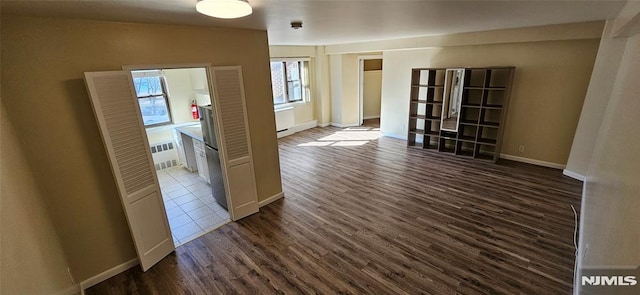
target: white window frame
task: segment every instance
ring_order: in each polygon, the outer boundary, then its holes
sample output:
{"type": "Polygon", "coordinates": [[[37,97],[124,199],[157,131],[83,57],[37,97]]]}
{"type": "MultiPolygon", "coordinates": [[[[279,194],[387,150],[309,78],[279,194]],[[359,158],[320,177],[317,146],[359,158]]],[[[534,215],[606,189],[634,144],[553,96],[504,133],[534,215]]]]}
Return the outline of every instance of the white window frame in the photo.
{"type": "MultiPolygon", "coordinates": [[[[300,72],[302,92],[302,100],[290,101],[287,87],[286,70],[286,65],[283,65],[284,70],[283,73],[283,91],[285,94],[285,102],[281,103],[276,103],[272,101],[275,109],[281,108],[296,104],[307,103],[311,100],[310,96],[309,74],[311,58],[272,58],[269,62],[280,62],[284,63],[289,62],[301,62],[300,72]]],[[[274,86],[272,80],[272,87],[274,86]]]]}
{"type": "MultiPolygon", "coordinates": [[[[144,125],[144,115],[143,118],[143,126],[146,128],[150,128],[173,124],[173,119],[171,109],[169,96],[167,84],[165,75],[162,70],[131,70],[131,74],[133,79],[140,77],[159,77],[162,90],[162,96],[164,97],[165,103],[167,107],[167,111],[169,119],[169,121],[165,122],[147,125],[144,125]]],[[[158,95],[154,95],[141,97],[136,94],[138,100],[150,97],[160,96],[158,95]]],[[[140,107],[139,102],[138,103],[138,107],[140,107]]]]}

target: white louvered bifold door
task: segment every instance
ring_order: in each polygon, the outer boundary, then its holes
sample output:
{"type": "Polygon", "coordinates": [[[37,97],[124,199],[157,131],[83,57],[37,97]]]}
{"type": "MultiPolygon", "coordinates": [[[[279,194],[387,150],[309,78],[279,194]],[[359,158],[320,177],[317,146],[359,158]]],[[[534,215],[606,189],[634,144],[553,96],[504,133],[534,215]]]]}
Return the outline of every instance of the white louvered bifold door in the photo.
{"type": "Polygon", "coordinates": [[[143,271],[147,270],[175,249],[166,215],[163,201],[155,170],[153,164],[131,76],[130,72],[118,71],[111,72],[91,72],[85,73],[85,80],[94,111],[115,179],[124,210],[143,271]]]}
{"type": "Polygon", "coordinates": [[[223,173],[225,174],[225,182],[228,205],[228,209],[232,220],[237,220],[257,212],[259,208],[251,149],[250,139],[241,66],[233,66],[231,67],[214,67],[210,68],[211,85],[213,90],[212,102],[214,106],[216,120],[218,128],[217,133],[223,173]]]}

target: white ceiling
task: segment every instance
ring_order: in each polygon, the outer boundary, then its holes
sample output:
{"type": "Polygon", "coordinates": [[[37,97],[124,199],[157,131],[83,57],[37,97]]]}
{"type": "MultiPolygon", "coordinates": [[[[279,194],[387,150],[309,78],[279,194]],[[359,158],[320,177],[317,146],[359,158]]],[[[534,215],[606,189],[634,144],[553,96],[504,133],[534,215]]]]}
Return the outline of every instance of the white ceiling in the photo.
{"type": "Polygon", "coordinates": [[[591,1],[582,0],[554,1],[496,1],[480,0],[470,1],[392,0],[388,1],[368,0],[249,0],[254,9],[253,15],[234,20],[219,20],[195,13],[196,0],[85,0],[67,1],[1,0],[1,14],[15,14],[131,22],[200,25],[262,29],[267,29],[270,45],[324,45],[465,32],[600,20],[614,18],[626,2],[609,0],[591,1]],[[290,29],[290,21],[299,20],[303,22],[303,29],[297,30],[290,29]]]}

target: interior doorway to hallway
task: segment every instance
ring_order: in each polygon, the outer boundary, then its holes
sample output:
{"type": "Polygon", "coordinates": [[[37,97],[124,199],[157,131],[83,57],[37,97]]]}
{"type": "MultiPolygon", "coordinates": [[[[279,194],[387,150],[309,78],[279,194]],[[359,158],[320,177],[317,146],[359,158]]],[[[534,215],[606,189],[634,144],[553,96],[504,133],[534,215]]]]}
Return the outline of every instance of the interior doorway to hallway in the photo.
{"type": "Polygon", "coordinates": [[[359,58],[359,124],[363,125],[365,120],[376,119],[379,125],[381,110],[382,78],[382,67],[383,65],[382,56],[375,55],[377,56],[360,56],[359,58]]]}

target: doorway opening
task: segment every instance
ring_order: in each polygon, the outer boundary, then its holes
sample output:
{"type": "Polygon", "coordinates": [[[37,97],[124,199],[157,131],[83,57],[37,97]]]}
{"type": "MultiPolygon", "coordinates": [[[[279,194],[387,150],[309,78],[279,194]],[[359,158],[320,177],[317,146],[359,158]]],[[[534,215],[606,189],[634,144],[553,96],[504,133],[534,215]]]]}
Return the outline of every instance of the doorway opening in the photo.
{"type": "Polygon", "coordinates": [[[211,103],[206,67],[194,67],[192,68],[176,68],[136,69],[131,71],[140,110],[163,199],[167,217],[175,246],[179,246],[223,225],[230,221],[229,213],[226,209],[226,203],[217,148],[212,148],[204,138],[202,124],[207,119],[202,117],[211,103]]]}
{"type": "Polygon", "coordinates": [[[362,125],[372,127],[379,127],[380,123],[381,109],[382,79],[382,65],[383,67],[382,56],[375,55],[377,56],[359,56],[359,124],[362,125]]]}

